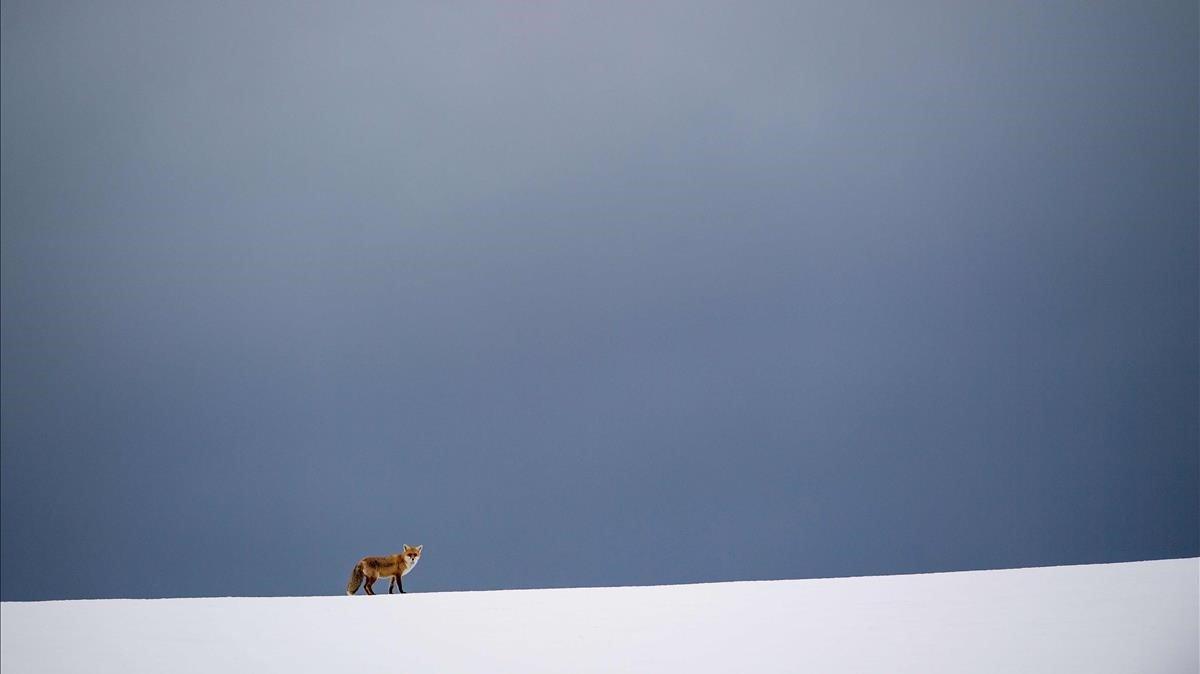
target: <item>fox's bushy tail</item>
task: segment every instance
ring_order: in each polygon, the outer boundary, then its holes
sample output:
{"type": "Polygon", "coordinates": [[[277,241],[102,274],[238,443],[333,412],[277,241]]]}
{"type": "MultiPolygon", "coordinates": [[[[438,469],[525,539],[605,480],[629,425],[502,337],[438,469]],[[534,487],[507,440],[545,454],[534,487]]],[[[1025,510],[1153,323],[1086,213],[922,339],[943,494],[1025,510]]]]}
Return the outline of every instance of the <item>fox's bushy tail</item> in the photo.
{"type": "Polygon", "coordinates": [[[364,581],[364,574],[362,568],[362,562],[358,562],[354,567],[347,585],[347,595],[354,595],[364,581]]]}

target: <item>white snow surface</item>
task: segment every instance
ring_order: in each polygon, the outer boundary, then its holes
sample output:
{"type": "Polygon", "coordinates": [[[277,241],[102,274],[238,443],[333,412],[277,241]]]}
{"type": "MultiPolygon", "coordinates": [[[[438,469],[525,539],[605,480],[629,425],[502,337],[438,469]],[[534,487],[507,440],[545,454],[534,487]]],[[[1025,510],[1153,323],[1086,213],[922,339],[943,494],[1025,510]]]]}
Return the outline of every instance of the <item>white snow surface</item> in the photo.
{"type": "Polygon", "coordinates": [[[1200,669],[1200,560],[1195,558],[1131,563],[895,576],[660,586],[312,597],[6,602],[0,605],[0,668],[4,673],[321,672],[674,672],[731,674],[738,672],[955,672],[1197,673],[1200,669]]]}

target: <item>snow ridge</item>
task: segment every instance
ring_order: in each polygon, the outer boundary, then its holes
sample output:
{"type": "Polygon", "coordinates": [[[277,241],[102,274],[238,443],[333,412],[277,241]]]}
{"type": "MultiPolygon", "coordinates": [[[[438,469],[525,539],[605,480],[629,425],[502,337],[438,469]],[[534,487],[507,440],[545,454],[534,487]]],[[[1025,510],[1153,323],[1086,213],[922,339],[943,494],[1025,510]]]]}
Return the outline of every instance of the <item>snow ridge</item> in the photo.
{"type": "Polygon", "coordinates": [[[1091,672],[1200,672],[1200,558],[1116,564],[835,579],[744,582],[666,586],[316,597],[6,602],[0,605],[0,671],[17,672],[238,672],[287,671],[291,673],[344,671],[469,672],[759,672],[1091,672]]]}

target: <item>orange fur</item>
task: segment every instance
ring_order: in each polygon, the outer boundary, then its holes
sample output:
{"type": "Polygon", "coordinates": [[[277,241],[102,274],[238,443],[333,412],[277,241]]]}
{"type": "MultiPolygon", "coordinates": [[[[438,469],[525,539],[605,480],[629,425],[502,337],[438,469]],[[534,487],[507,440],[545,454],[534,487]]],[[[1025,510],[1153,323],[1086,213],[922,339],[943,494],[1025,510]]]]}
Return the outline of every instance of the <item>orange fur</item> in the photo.
{"type": "Polygon", "coordinates": [[[369,595],[374,595],[373,585],[380,577],[390,577],[389,594],[393,592],[394,586],[399,585],[400,593],[404,593],[402,577],[410,572],[419,562],[423,546],[411,546],[405,545],[402,553],[385,556],[371,556],[362,558],[354,567],[347,587],[347,594],[352,595],[356,593],[360,585],[364,585],[364,592],[369,595]]]}

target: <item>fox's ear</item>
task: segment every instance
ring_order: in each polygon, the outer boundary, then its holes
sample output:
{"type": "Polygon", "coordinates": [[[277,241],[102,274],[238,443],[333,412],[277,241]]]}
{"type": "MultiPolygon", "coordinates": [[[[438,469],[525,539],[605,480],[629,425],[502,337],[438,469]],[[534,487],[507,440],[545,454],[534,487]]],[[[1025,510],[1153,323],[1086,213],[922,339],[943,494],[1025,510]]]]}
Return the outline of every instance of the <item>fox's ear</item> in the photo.
{"type": "Polygon", "coordinates": [[[418,545],[417,547],[416,545],[416,549],[419,553],[423,548],[423,545],[418,545]]]}

